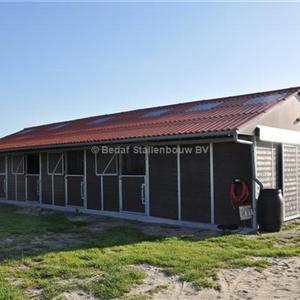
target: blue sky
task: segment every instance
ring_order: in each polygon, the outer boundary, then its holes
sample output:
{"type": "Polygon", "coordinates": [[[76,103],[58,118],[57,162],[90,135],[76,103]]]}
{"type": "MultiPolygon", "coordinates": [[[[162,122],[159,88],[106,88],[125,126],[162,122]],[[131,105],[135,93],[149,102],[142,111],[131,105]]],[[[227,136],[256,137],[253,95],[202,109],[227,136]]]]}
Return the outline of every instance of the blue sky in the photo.
{"type": "Polygon", "coordinates": [[[300,3],[264,3],[210,3],[149,3],[28,3],[10,4],[0,3],[0,101],[1,107],[0,136],[34,125],[139,108],[199,99],[217,97],[300,85],[300,28],[299,15],[300,3]]]}

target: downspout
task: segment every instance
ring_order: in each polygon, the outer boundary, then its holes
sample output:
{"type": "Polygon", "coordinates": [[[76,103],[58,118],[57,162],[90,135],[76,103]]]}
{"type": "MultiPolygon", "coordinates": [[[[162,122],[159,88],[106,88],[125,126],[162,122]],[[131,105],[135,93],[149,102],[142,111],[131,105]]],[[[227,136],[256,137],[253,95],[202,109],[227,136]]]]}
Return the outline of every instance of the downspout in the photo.
{"type": "Polygon", "coordinates": [[[239,139],[238,135],[238,131],[235,131],[233,135],[234,141],[235,143],[246,144],[253,145],[253,139],[252,141],[239,139]]]}
{"type": "Polygon", "coordinates": [[[252,179],[252,208],[253,212],[252,223],[252,227],[253,231],[257,232],[257,194],[256,185],[257,181],[256,174],[256,170],[257,166],[256,161],[256,135],[254,134],[251,141],[239,139],[238,136],[238,132],[236,131],[233,137],[234,137],[234,141],[235,143],[251,145],[251,159],[252,179]]]}
{"type": "Polygon", "coordinates": [[[252,206],[253,212],[252,227],[255,232],[256,232],[258,228],[257,223],[257,198],[258,198],[256,186],[257,181],[256,174],[257,165],[256,158],[256,137],[257,136],[253,135],[252,140],[251,154],[252,162],[252,206]]]}

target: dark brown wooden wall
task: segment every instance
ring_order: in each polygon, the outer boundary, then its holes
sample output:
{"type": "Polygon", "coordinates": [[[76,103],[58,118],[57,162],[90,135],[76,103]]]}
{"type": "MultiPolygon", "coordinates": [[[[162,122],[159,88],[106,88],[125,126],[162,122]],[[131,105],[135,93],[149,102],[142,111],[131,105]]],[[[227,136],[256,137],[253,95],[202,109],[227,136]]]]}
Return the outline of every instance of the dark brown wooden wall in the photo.
{"type": "Polygon", "coordinates": [[[11,155],[8,155],[7,161],[8,167],[8,174],[7,178],[8,182],[8,199],[11,200],[16,200],[15,180],[15,176],[13,175],[12,174],[11,169],[12,171],[12,159],[11,155]]]}
{"type": "Polygon", "coordinates": [[[214,183],[215,205],[215,224],[240,224],[238,210],[233,208],[229,195],[229,188],[232,181],[237,178],[245,180],[248,185],[250,191],[250,195],[249,199],[251,199],[252,182],[251,151],[251,145],[231,143],[227,142],[228,143],[218,143],[214,144],[214,183]]]}
{"type": "Polygon", "coordinates": [[[3,174],[6,172],[6,167],[5,163],[6,165],[6,160],[5,155],[0,155],[0,173],[3,174]]]}
{"type": "Polygon", "coordinates": [[[95,175],[95,155],[88,149],[86,152],[86,166],[87,172],[86,176],[87,180],[87,208],[89,209],[93,209],[100,210],[101,208],[101,198],[100,177],[95,175]]]}
{"type": "Polygon", "coordinates": [[[209,144],[205,144],[201,145],[191,145],[182,146],[181,149],[185,148],[193,152],[190,154],[185,154],[181,153],[180,158],[181,182],[181,212],[182,220],[199,222],[210,223],[211,219],[211,210],[210,187],[210,158],[209,144]],[[200,146],[204,151],[201,152],[196,149],[200,146]]]}
{"type": "Polygon", "coordinates": [[[119,211],[119,180],[118,176],[103,176],[103,189],[104,205],[103,209],[107,211],[119,211]]]}
{"type": "Polygon", "coordinates": [[[23,175],[16,175],[17,179],[17,200],[20,201],[24,201],[26,200],[25,189],[25,176],[23,175]]]}
{"type": "Polygon", "coordinates": [[[63,175],[55,175],[54,178],[54,205],[63,206],[65,206],[65,200],[66,202],[65,195],[65,180],[63,175]]]}
{"type": "Polygon", "coordinates": [[[34,201],[39,201],[39,185],[38,187],[39,176],[28,176],[27,179],[27,200],[34,201]]]}
{"type": "Polygon", "coordinates": [[[50,177],[47,173],[47,153],[42,153],[42,170],[41,168],[42,173],[42,177],[41,181],[42,187],[42,203],[45,204],[51,205],[52,203],[52,184],[51,175],[50,177]]]}
{"type": "Polygon", "coordinates": [[[177,176],[177,154],[149,154],[149,176],[150,198],[150,216],[174,219],[178,219],[178,199],[177,176]]]}

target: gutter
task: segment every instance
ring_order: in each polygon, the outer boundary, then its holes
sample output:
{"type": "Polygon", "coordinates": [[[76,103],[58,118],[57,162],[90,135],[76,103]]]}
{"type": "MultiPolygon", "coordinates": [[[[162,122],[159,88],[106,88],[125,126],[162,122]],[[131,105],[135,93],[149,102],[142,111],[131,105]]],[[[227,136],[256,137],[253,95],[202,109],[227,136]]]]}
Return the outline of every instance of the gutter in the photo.
{"type": "Polygon", "coordinates": [[[181,141],[196,138],[232,137],[234,136],[236,130],[225,130],[227,131],[213,132],[209,132],[189,134],[181,134],[165,136],[150,137],[136,138],[132,138],[116,140],[93,141],[78,143],[52,144],[47,145],[43,146],[24,147],[0,149],[0,153],[3,152],[14,152],[28,150],[45,150],[51,148],[57,148],[55,149],[74,147],[79,147],[95,145],[119,144],[126,143],[144,142],[145,143],[149,142],[162,141],[166,141],[179,140],[181,141]]]}
{"type": "Polygon", "coordinates": [[[240,139],[239,140],[238,133],[239,135],[238,131],[235,131],[234,134],[234,142],[237,143],[244,144],[253,145],[253,141],[240,139]]]}

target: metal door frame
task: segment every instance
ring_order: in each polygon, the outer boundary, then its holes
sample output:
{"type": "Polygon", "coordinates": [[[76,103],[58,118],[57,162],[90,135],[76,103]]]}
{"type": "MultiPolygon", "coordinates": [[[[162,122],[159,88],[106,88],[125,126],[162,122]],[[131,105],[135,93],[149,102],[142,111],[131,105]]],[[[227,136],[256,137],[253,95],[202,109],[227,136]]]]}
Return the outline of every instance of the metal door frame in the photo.
{"type": "Polygon", "coordinates": [[[150,214],[150,207],[149,186],[149,155],[150,151],[149,146],[145,146],[146,151],[145,152],[144,156],[145,170],[145,174],[143,175],[123,175],[121,174],[122,168],[122,154],[120,154],[118,158],[119,160],[119,210],[122,214],[122,212],[126,213],[142,215],[149,216],[150,214]],[[144,179],[144,199],[145,211],[141,213],[128,211],[123,210],[123,203],[122,182],[122,178],[125,177],[143,177],[144,179]]]}
{"type": "Polygon", "coordinates": [[[146,215],[147,211],[147,204],[146,206],[147,200],[147,191],[146,186],[147,182],[146,179],[146,175],[120,175],[119,178],[119,192],[122,203],[122,204],[120,207],[120,212],[129,213],[133,214],[146,215]],[[141,201],[144,206],[144,212],[138,212],[123,210],[123,206],[124,202],[122,190],[122,179],[125,178],[142,178],[144,179],[144,183],[142,183],[141,188],[141,201]]]}
{"type": "Polygon", "coordinates": [[[86,192],[85,183],[85,175],[70,175],[68,174],[64,176],[65,180],[65,206],[68,207],[73,207],[80,208],[85,207],[86,192]],[[81,193],[81,199],[83,202],[83,206],[72,205],[68,203],[68,180],[69,176],[71,178],[81,177],[80,189],[81,193]]]}
{"type": "Polygon", "coordinates": [[[68,152],[74,151],[78,151],[77,150],[73,150],[67,151],[64,152],[65,160],[64,158],[65,166],[65,173],[64,177],[65,187],[65,207],[83,208],[87,209],[87,186],[86,179],[87,181],[86,160],[86,149],[82,149],[83,153],[83,174],[67,174],[68,170],[68,152]],[[81,197],[81,198],[83,202],[83,206],[69,205],[68,202],[68,177],[82,177],[82,180],[80,185],[81,197]]]}
{"type": "Polygon", "coordinates": [[[30,202],[37,203],[35,202],[42,203],[42,180],[41,182],[42,176],[42,169],[41,152],[36,153],[39,155],[39,173],[35,174],[28,174],[27,171],[27,154],[24,154],[23,157],[23,161],[24,167],[23,165],[24,170],[25,182],[25,200],[26,202],[30,202]],[[34,200],[28,199],[28,177],[38,177],[37,182],[38,201],[34,200]],[[25,160],[25,156],[26,158],[26,163],[25,160]]]}
{"type": "Polygon", "coordinates": [[[41,189],[40,184],[41,186],[40,179],[40,174],[26,174],[25,177],[25,201],[30,202],[41,202],[41,189]],[[36,200],[28,199],[28,177],[36,177],[37,179],[37,190],[38,200],[36,200]]]}

